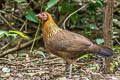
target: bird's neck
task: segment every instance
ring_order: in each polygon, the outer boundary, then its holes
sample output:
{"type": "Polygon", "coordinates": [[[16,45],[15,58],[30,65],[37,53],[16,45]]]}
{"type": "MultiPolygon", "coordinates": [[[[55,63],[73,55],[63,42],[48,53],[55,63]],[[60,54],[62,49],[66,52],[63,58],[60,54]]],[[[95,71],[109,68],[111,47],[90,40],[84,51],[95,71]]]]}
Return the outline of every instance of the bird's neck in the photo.
{"type": "Polygon", "coordinates": [[[57,25],[53,20],[53,19],[49,20],[48,20],[44,22],[43,27],[43,35],[48,36],[46,37],[50,37],[57,33],[60,29],[57,25]]]}

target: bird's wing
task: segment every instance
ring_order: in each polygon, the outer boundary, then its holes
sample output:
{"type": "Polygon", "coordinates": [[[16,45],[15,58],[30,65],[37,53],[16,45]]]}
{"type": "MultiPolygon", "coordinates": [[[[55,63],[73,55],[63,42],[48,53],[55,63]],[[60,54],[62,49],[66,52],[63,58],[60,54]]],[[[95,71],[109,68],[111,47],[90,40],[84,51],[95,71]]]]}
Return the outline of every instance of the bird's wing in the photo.
{"type": "Polygon", "coordinates": [[[69,31],[65,30],[62,30],[59,32],[50,39],[48,43],[48,44],[52,45],[50,47],[57,50],[58,51],[81,51],[81,50],[89,48],[92,44],[92,42],[87,39],[87,38],[83,36],[69,31]]]}

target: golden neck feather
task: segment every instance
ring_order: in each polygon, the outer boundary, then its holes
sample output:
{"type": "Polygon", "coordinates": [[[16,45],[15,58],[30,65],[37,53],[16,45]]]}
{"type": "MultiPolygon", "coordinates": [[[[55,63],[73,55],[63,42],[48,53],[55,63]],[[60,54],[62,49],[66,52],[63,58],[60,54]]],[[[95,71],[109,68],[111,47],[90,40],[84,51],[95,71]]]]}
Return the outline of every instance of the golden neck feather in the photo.
{"type": "Polygon", "coordinates": [[[53,20],[51,16],[49,14],[48,17],[49,17],[47,21],[44,22],[43,27],[43,35],[47,36],[45,37],[50,37],[57,33],[60,29],[61,30],[53,20]]]}

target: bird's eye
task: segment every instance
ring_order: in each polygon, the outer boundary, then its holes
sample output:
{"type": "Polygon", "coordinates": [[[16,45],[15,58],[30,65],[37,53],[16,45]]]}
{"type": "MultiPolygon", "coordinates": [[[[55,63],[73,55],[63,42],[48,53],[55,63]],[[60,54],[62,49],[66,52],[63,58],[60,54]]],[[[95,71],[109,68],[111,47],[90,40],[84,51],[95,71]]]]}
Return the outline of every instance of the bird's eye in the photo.
{"type": "Polygon", "coordinates": [[[42,16],[47,16],[44,14],[42,14],[42,16]]]}

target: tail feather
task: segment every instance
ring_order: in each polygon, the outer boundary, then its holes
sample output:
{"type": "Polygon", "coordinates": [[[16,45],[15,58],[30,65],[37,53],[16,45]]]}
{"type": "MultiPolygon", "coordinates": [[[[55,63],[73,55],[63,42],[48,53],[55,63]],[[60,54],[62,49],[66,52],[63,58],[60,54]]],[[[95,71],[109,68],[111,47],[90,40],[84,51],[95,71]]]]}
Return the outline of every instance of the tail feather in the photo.
{"type": "Polygon", "coordinates": [[[95,49],[95,53],[96,53],[101,56],[104,57],[108,57],[113,55],[114,54],[113,50],[107,47],[103,46],[99,46],[99,47],[96,51],[95,49]]]}

